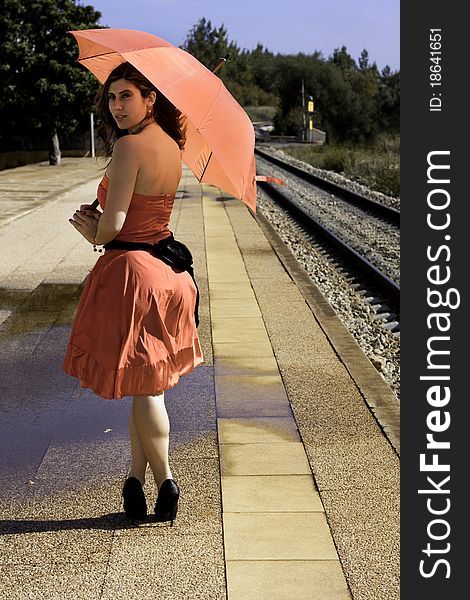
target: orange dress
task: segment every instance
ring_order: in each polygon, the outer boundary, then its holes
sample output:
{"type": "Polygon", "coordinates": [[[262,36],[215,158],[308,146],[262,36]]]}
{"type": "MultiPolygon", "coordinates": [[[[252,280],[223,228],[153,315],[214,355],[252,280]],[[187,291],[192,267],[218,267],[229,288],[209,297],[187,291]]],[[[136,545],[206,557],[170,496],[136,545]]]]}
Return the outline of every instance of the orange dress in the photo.
{"type": "MultiPolygon", "coordinates": [[[[146,251],[107,250],[98,260],[87,277],[77,309],[63,365],[64,371],[79,380],[81,387],[89,388],[104,399],[120,399],[125,396],[142,395],[157,395],[177,384],[181,376],[191,371],[204,361],[198,338],[194,314],[197,291],[189,272],[176,270],[146,251]]],[[[170,235],[168,227],[175,195],[146,196],[134,193],[128,211],[123,228],[115,239],[153,244],[170,235]]],[[[98,198],[101,208],[105,207],[108,179],[105,175],[98,188],[98,198]]]]}

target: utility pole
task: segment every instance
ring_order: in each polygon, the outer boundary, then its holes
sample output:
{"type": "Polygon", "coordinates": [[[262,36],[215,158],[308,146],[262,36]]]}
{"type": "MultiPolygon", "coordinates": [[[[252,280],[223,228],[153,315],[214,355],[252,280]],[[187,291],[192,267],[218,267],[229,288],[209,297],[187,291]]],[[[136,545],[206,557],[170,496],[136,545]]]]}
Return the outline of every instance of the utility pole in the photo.
{"type": "Polygon", "coordinates": [[[302,105],[302,141],[305,141],[306,137],[306,121],[305,100],[305,94],[304,83],[304,79],[302,79],[301,82],[302,105]]]}
{"type": "Polygon", "coordinates": [[[90,114],[90,138],[91,156],[95,158],[95,146],[94,125],[94,115],[92,111],[90,114]]]}

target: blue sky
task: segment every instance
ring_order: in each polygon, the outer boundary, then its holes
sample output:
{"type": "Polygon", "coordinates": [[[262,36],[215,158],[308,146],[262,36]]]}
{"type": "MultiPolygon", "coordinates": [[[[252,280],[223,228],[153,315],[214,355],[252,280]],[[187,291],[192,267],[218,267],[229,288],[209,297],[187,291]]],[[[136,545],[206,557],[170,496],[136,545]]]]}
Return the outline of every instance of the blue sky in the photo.
{"type": "Polygon", "coordinates": [[[204,16],[216,27],[223,23],[228,31],[229,41],[235,41],[240,48],[254,49],[258,42],[275,53],[312,53],[319,49],[326,59],[335,48],[345,45],[356,62],[363,48],[368,50],[370,59],[381,69],[387,64],[394,70],[400,69],[399,28],[399,0],[325,0],[318,2],[311,0],[233,0],[229,1],[217,0],[80,0],[80,4],[91,4],[102,13],[101,25],[147,31],[166,39],[176,45],[182,44],[189,30],[204,16]]]}

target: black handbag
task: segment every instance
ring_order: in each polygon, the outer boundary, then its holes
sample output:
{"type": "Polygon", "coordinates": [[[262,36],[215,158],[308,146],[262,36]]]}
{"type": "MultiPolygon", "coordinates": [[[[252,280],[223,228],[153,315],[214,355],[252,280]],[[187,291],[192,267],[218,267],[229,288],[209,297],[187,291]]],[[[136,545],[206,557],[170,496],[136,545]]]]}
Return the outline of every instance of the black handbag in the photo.
{"type": "Polygon", "coordinates": [[[146,250],[170,266],[188,272],[191,276],[196,287],[197,293],[195,307],[195,318],[196,328],[199,324],[198,308],[199,304],[199,290],[195,279],[193,267],[193,258],[189,249],[185,244],[174,239],[172,231],[171,235],[161,240],[154,245],[146,243],[115,240],[110,241],[104,245],[105,250],[119,249],[128,250],[146,250]]]}
{"type": "Polygon", "coordinates": [[[171,235],[158,242],[153,248],[156,255],[168,264],[182,270],[187,270],[192,267],[193,261],[192,255],[188,247],[184,244],[174,239],[172,232],[171,235]]]}

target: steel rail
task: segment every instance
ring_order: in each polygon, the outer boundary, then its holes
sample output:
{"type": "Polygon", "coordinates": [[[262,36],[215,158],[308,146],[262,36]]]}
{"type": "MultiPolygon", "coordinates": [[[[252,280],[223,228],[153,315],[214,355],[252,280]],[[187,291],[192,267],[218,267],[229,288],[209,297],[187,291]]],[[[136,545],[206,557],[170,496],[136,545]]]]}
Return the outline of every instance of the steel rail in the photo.
{"type": "Polygon", "coordinates": [[[318,222],[314,217],[288,198],[275,186],[266,182],[258,182],[259,187],[264,190],[279,204],[294,216],[303,225],[308,229],[313,231],[329,244],[339,254],[350,264],[365,275],[370,281],[374,283],[381,292],[393,305],[394,310],[399,314],[400,300],[400,286],[335,234],[318,222]]]}
{"type": "Polygon", "coordinates": [[[399,226],[400,222],[400,211],[363,196],[317,176],[291,164],[285,162],[264,152],[255,146],[255,154],[272,163],[330,193],[358,207],[363,210],[368,210],[388,220],[389,222],[399,226]]]}

